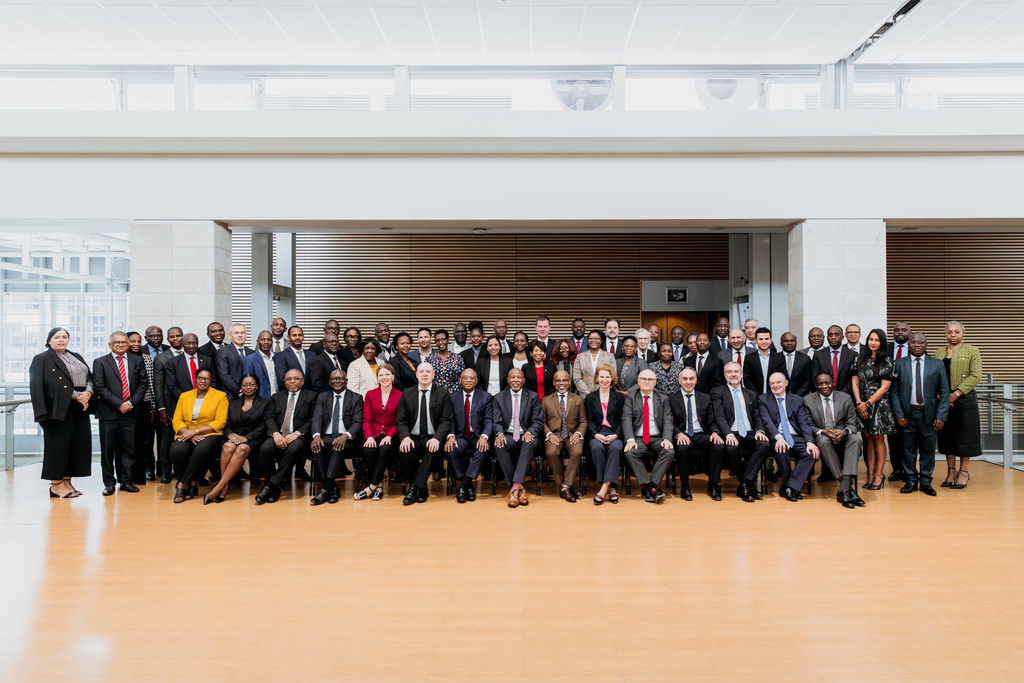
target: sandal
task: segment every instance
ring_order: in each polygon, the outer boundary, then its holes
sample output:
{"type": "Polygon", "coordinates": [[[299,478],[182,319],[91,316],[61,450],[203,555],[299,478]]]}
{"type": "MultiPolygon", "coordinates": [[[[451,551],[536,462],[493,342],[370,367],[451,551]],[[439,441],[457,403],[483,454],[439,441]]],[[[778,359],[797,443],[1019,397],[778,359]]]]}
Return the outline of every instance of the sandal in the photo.
{"type": "Polygon", "coordinates": [[[49,488],[49,496],[52,498],[60,498],[65,499],[76,498],[82,495],[82,493],[76,489],[72,491],[65,495],[61,495],[54,493],[51,485],[49,488]]]}
{"type": "Polygon", "coordinates": [[[600,505],[604,502],[605,498],[598,493],[597,495],[596,493],[593,500],[595,505],[600,505]]]}
{"type": "Polygon", "coordinates": [[[380,501],[383,496],[383,490],[382,486],[378,486],[373,492],[371,499],[374,501],[380,501]]]}
{"type": "Polygon", "coordinates": [[[619,497],[616,490],[615,492],[614,489],[609,495],[608,500],[613,504],[617,504],[619,501],[619,497]]]}
{"type": "Polygon", "coordinates": [[[967,485],[970,479],[970,473],[967,471],[959,471],[956,482],[949,487],[952,490],[957,490],[964,489],[967,485]],[[965,474],[967,475],[967,479],[960,483],[961,476],[965,474]]]}
{"type": "Polygon", "coordinates": [[[358,501],[360,500],[364,500],[370,497],[372,493],[368,487],[354,494],[354,499],[358,501]]]}
{"type": "Polygon", "coordinates": [[[188,489],[176,488],[175,491],[175,496],[173,500],[175,504],[183,503],[187,499],[188,493],[188,489]]]}
{"type": "Polygon", "coordinates": [[[939,487],[950,488],[954,484],[959,473],[957,469],[953,468],[947,468],[947,477],[945,481],[939,487]]]}

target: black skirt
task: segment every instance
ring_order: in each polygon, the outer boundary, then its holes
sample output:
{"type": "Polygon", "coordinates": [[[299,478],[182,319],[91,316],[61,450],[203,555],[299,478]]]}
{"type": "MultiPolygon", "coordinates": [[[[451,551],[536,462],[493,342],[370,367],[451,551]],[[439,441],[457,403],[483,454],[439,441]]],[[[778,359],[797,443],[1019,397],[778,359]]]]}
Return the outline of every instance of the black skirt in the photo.
{"type": "Polygon", "coordinates": [[[43,433],[43,463],[41,479],[53,481],[71,477],[86,477],[91,475],[92,451],[92,440],[90,420],[84,408],[76,400],[69,405],[64,420],[44,420],[39,423],[43,433]]]}
{"type": "Polygon", "coordinates": [[[943,428],[937,432],[938,438],[938,449],[942,454],[962,457],[977,457],[982,456],[980,424],[980,413],[978,400],[975,392],[971,391],[957,399],[949,411],[948,417],[943,428]]]}

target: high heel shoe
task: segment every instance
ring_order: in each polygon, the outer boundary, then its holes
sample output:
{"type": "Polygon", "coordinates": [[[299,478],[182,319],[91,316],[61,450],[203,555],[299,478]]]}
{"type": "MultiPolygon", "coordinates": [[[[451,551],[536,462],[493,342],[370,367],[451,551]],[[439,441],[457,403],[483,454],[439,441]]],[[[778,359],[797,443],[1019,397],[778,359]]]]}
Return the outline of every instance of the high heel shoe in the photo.
{"type": "Polygon", "coordinates": [[[355,493],[353,498],[358,501],[363,500],[370,498],[373,493],[369,487],[355,493]]]}
{"type": "Polygon", "coordinates": [[[940,487],[946,488],[950,488],[955,482],[959,473],[957,469],[953,468],[947,468],[947,480],[940,484],[940,487]],[[949,476],[952,472],[952,477],[949,476]]]}
{"type": "Polygon", "coordinates": [[[966,471],[958,471],[957,482],[959,482],[960,475],[967,474],[967,480],[963,484],[957,483],[952,484],[949,488],[957,490],[964,489],[969,481],[970,479],[970,473],[966,471]]]}
{"type": "Polygon", "coordinates": [[[188,493],[188,489],[176,488],[175,491],[175,496],[173,500],[174,503],[177,504],[183,503],[187,498],[188,493]]]}
{"type": "Polygon", "coordinates": [[[371,499],[373,501],[380,501],[383,496],[383,487],[379,484],[373,492],[371,499]]]}
{"type": "Polygon", "coordinates": [[[52,485],[49,489],[49,498],[61,498],[65,499],[76,498],[82,495],[81,491],[74,490],[67,494],[62,496],[57,494],[52,491],[52,485]]]}
{"type": "Polygon", "coordinates": [[[210,498],[209,494],[205,494],[203,498],[203,504],[204,506],[209,504],[215,502],[215,499],[211,498],[210,498]]]}
{"type": "Polygon", "coordinates": [[[199,490],[198,485],[192,485],[188,490],[188,499],[193,499],[198,496],[199,490]]]}

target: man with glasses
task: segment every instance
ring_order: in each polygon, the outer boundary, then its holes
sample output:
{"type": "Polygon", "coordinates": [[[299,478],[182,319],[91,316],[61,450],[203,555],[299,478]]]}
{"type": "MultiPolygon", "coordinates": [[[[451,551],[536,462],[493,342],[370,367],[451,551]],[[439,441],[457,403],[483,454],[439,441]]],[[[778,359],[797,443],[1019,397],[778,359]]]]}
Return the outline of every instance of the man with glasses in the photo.
{"type": "Polygon", "coordinates": [[[934,466],[935,432],[943,428],[948,415],[950,394],[948,381],[943,362],[927,354],[927,339],[923,333],[910,333],[908,343],[909,355],[896,361],[897,383],[893,405],[894,415],[903,431],[905,461],[902,465],[908,480],[899,492],[908,494],[918,490],[935,497],[936,491],[931,485],[934,466]],[[918,456],[920,456],[920,470],[918,466],[918,456]]]}
{"type": "Polygon", "coordinates": [[[731,361],[723,368],[727,385],[714,388],[711,392],[714,417],[720,433],[725,435],[724,442],[725,458],[738,473],[740,478],[737,494],[744,502],[754,502],[764,497],[756,488],[755,480],[770,451],[770,447],[757,406],[758,394],[742,386],[742,369],[739,363],[731,361]]]}
{"type": "Polygon", "coordinates": [[[574,503],[582,494],[571,484],[579,469],[583,452],[583,438],[587,430],[587,421],[583,398],[576,394],[569,393],[570,383],[569,373],[560,370],[555,373],[553,378],[555,392],[546,396],[541,403],[544,414],[545,440],[545,454],[561,497],[568,502],[574,503]],[[568,464],[564,469],[561,454],[564,448],[568,455],[568,464]]]}
{"type": "MultiPolygon", "coordinates": [[[[324,338],[329,334],[335,335],[336,337],[340,335],[340,324],[335,320],[331,319],[326,322],[323,328],[324,338]]],[[[321,355],[324,350],[324,341],[322,340],[312,344],[309,349],[311,351],[317,356],[321,355]]]]}
{"type": "Polygon", "coordinates": [[[108,345],[112,353],[100,357],[93,363],[93,375],[94,395],[99,399],[96,409],[96,415],[100,425],[101,465],[105,496],[113,495],[119,478],[121,491],[134,493],[139,491],[131,479],[135,458],[135,431],[138,420],[138,410],[135,406],[141,406],[148,388],[148,375],[141,357],[127,353],[128,347],[127,335],[122,331],[117,331],[110,335],[108,345]]]}
{"type": "Polygon", "coordinates": [[[673,420],[666,397],[655,391],[657,379],[652,369],[645,369],[638,375],[638,386],[628,392],[622,414],[622,430],[626,438],[624,454],[640,486],[642,498],[647,502],[661,504],[667,495],[658,486],[674,459],[674,452],[670,438],[673,430],[673,420]],[[652,472],[648,472],[644,459],[655,460],[652,472]]]}

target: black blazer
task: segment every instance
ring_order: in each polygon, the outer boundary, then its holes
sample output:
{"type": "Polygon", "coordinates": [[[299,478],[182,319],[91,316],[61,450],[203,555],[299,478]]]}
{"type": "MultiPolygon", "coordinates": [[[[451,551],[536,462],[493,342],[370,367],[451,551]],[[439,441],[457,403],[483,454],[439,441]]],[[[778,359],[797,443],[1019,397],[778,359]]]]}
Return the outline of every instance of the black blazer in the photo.
{"type": "MultiPolygon", "coordinates": [[[[310,390],[303,388],[297,394],[291,426],[293,431],[301,432],[302,436],[307,439],[311,437],[311,425],[317,394],[310,390]]],[[[285,419],[289,393],[286,389],[273,395],[270,401],[271,405],[266,414],[266,428],[267,436],[271,437],[275,432],[280,432],[285,419]]]]}
{"type": "Polygon", "coordinates": [[[769,373],[781,372],[786,376],[789,383],[788,391],[803,397],[812,391],[813,381],[811,377],[811,358],[795,350],[792,376],[787,372],[785,353],[781,352],[771,357],[769,364],[769,373]]]}
{"type": "MultiPolygon", "coordinates": [[[[858,355],[844,343],[841,348],[838,365],[838,380],[835,384],[836,390],[852,395],[852,364],[858,355]]],[[[811,376],[813,385],[813,378],[822,373],[832,375],[831,361],[832,357],[832,348],[827,345],[816,352],[811,360],[811,376]]]]}
{"type": "Polygon", "coordinates": [[[285,387],[284,381],[287,373],[293,369],[297,369],[302,373],[304,380],[308,380],[308,374],[312,365],[316,360],[317,356],[307,349],[302,351],[305,364],[305,371],[301,366],[298,359],[293,351],[289,348],[273,356],[274,364],[278,387],[285,387]]]}
{"type": "MultiPolygon", "coordinates": [[[[177,403],[182,393],[194,389],[187,354],[183,353],[168,361],[164,368],[164,381],[165,387],[164,408],[168,417],[172,417],[176,408],[177,403]]],[[[213,372],[212,362],[205,355],[196,353],[197,374],[200,370],[206,369],[213,372]]]]}
{"type": "Polygon", "coordinates": [[[266,414],[271,404],[269,400],[256,395],[249,411],[242,411],[244,400],[239,400],[229,403],[227,421],[224,431],[225,437],[235,433],[245,438],[247,442],[251,442],[250,448],[256,449],[266,436],[266,428],[265,424],[266,414]]]}
{"type": "MultiPolygon", "coordinates": [[[[486,390],[490,380],[490,372],[491,362],[489,356],[485,354],[479,359],[475,369],[478,376],[478,385],[485,390],[486,390]]],[[[499,390],[503,391],[508,388],[507,376],[509,372],[514,366],[510,356],[500,355],[498,357],[500,378],[499,383],[499,390]]],[[[536,379],[534,376],[534,385],[536,385],[536,379]]]]}
{"type": "MultiPolygon", "coordinates": [[[[30,393],[35,421],[52,420],[63,420],[71,403],[76,400],[71,397],[75,389],[70,379],[67,368],[54,349],[48,349],[33,358],[30,367],[30,393]]],[[[83,357],[77,353],[68,351],[75,357],[88,367],[83,357]]],[[[90,401],[90,407],[96,404],[90,401]]]]}
{"type": "MultiPolygon", "coordinates": [[[[428,409],[434,429],[433,437],[443,443],[447,438],[452,426],[453,414],[453,406],[450,394],[444,387],[434,383],[430,391],[430,398],[428,409]]],[[[397,434],[400,441],[411,436],[411,430],[416,423],[419,406],[419,400],[420,392],[418,384],[404,390],[399,403],[396,421],[397,427],[397,434]]]]}
{"type": "MultiPolygon", "coordinates": [[[[715,419],[711,397],[706,394],[694,391],[695,416],[699,421],[704,432],[708,434],[717,433],[721,435],[718,424],[715,419]]],[[[672,436],[673,443],[680,433],[685,434],[687,426],[686,402],[681,391],[673,391],[668,396],[670,408],[672,412],[674,429],[672,436]]]]}
{"type": "MultiPolygon", "coordinates": [[[[121,378],[112,352],[95,360],[93,367],[93,383],[98,399],[96,417],[102,420],[113,420],[121,416],[119,409],[123,402],[121,378]]],[[[128,415],[136,415],[145,398],[148,387],[148,375],[141,357],[125,353],[127,376],[131,393],[129,400],[134,407],[128,415]]]]}
{"type": "MultiPolygon", "coordinates": [[[[536,393],[523,389],[520,393],[520,425],[524,433],[529,430],[535,439],[540,439],[544,426],[544,418],[541,403],[536,393]]],[[[514,422],[512,412],[513,403],[511,390],[505,389],[495,396],[492,402],[492,413],[494,433],[495,438],[500,433],[507,432],[514,422]]]]}
{"type": "MultiPolygon", "coordinates": [[[[209,369],[212,371],[213,375],[211,387],[220,389],[219,380],[217,374],[216,361],[218,349],[211,340],[206,343],[198,348],[198,353],[206,356],[209,361],[210,365],[209,369]]],[[[229,340],[225,345],[230,344],[229,340]]]]}
{"type": "MultiPolygon", "coordinates": [[[[465,369],[466,368],[476,368],[476,363],[479,358],[474,359],[474,349],[471,347],[460,353],[460,355],[463,359],[465,369]]],[[[479,357],[483,359],[487,354],[485,346],[481,343],[479,357]]]]}
{"type": "MultiPolygon", "coordinates": [[[[363,397],[352,389],[347,389],[342,404],[342,420],[353,443],[362,443],[363,397]]],[[[316,400],[312,421],[310,434],[327,434],[331,428],[331,422],[334,400],[334,390],[328,390],[319,394],[316,400]]]]}
{"type": "Polygon", "coordinates": [[[396,351],[396,355],[391,360],[389,364],[394,368],[395,374],[394,387],[400,391],[403,391],[408,388],[418,384],[414,368],[410,368],[396,351]]]}
{"type": "MultiPolygon", "coordinates": [[[[731,386],[726,385],[712,389],[711,396],[714,415],[719,433],[724,436],[732,433],[731,426],[735,418],[735,411],[731,386]]],[[[746,412],[751,424],[745,425],[749,435],[764,431],[758,406],[758,394],[744,387],[740,387],[742,399],[745,403],[746,412]]]]}
{"type": "MultiPolygon", "coordinates": [[[[709,349],[708,355],[705,361],[701,372],[698,376],[695,391],[699,393],[710,394],[712,389],[725,384],[724,369],[724,364],[720,358],[709,349]]],[[[692,356],[685,359],[683,363],[684,367],[691,367],[696,371],[697,356],[692,356]]]]}
{"type": "MultiPolygon", "coordinates": [[[[553,381],[553,377],[556,371],[556,366],[554,362],[548,361],[544,361],[543,379],[544,387],[544,396],[548,396],[555,391],[553,381]]],[[[532,360],[522,369],[525,379],[524,384],[525,388],[539,394],[536,370],[532,360]]]]}
{"type": "Polygon", "coordinates": [[[611,429],[603,425],[604,417],[600,400],[600,391],[596,390],[587,395],[584,400],[584,406],[586,413],[588,427],[586,437],[588,441],[597,434],[617,434],[619,438],[624,440],[622,429],[622,411],[625,404],[625,398],[622,393],[612,388],[609,393],[608,412],[608,419],[611,429]]]}
{"type": "MultiPolygon", "coordinates": [[[[344,366],[345,368],[361,356],[361,349],[366,344],[360,344],[357,348],[358,354],[354,354],[347,345],[343,345],[339,350],[337,356],[340,361],[344,360],[344,366]]],[[[323,352],[322,343],[318,343],[314,345],[314,347],[319,345],[319,350],[314,351],[319,355],[323,352]]],[[[310,350],[314,350],[312,346],[310,350]]]]}
{"type": "Polygon", "coordinates": [[[166,369],[168,364],[175,358],[175,354],[168,350],[158,355],[153,362],[153,377],[154,401],[155,407],[159,410],[166,410],[168,398],[167,394],[168,390],[166,383],[166,369]]]}
{"type": "MultiPolygon", "coordinates": [[[[745,356],[743,366],[743,385],[756,393],[760,394],[765,393],[762,389],[764,388],[763,384],[766,379],[763,374],[760,362],[760,353],[756,351],[745,356]]],[[[771,373],[773,360],[776,354],[770,350],[768,363],[769,373],[771,373]]]]}
{"type": "Polygon", "coordinates": [[[658,361],[658,356],[657,349],[653,348],[654,344],[650,344],[644,354],[645,359],[648,363],[652,363],[658,361]]]}
{"type": "MultiPolygon", "coordinates": [[[[330,374],[336,369],[328,356],[321,353],[309,367],[306,376],[306,387],[318,393],[330,390],[329,381],[330,374]]],[[[347,372],[349,363],[343,360],[340,353],[336,355],[340,369],[347,372]]]]}
{"type": "MultiPolygon", "coordinates": [[[[216,375],[220,384],[218,388],[226,393],[229,402],[238,400],[240,391],[240,382],[243,375],[243,360],[233,344],[227,344],[219,350],[216,359],[216,375]]],[[[246,356],[256,352],[253,348],[244,347],[241,352],[246,356]]]]}

